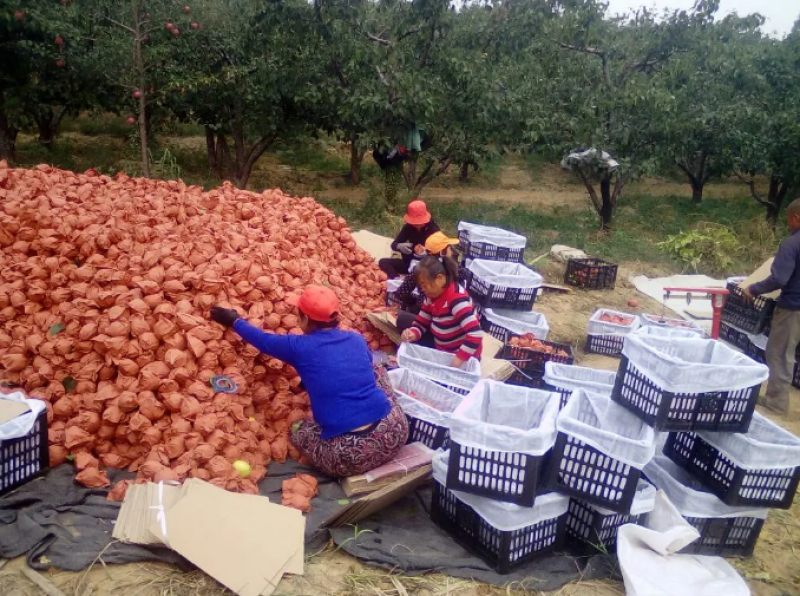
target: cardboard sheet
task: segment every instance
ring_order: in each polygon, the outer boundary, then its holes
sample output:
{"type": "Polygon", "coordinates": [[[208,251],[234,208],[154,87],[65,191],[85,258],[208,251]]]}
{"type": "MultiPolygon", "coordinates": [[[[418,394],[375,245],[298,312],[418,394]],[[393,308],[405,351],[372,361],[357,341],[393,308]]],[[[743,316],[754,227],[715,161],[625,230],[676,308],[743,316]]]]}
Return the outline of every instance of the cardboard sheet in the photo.
{"type": "Polygon", "coordinates": [[[9,399],[0,399],[0,424],[3,424],[17,417],[30,411],[30,407],[26,403],[19,401],[13,401],[9,399]]]}
{"type": "Polygon", "coordinates": [[[150,531],[161,538],[167,545],[240,596],[269,596],[275,589],[283,574],[297,569],[297,561],[302,561],[304,554],[303,537],[305,520],[299,511],[271,503],[261,496],[231,493],[203,481],[187,480],[183,489],[183,496],[165,514],[166,533],[158,522],[150,525],[150,531]]]}
{"type": "Polygon", "coordinates": [[[366,230],[360,230],[351,234],[354,240],[358,246],[370,254],[376,261],[383,258],[391,258],[393,252],[391,248],[391,243],[393,239],[375,234],[366,230]]]}
{"type": "Polygon", "coordinates": [[[149,483],[129,486],[123,502],[112,534],[113,538],[128,544],[153,545],[164,545],[163,541],[149,530],[152,524],[160,520],[159,516],[161,512],[170,508],[181,498],[183,491],[182,486],[160,483],[149,483]]]}
{"type": "MultiPolygon", "coordinates": [[[[764,263],[742,282],[738,285],[745,287],[764,280],[770,275],[771,268],[774,258],[770,258],[764,263]]],[[[763,296],[767,298],[776,299],[780,296],[780,290],[775,291],[763,296]]]]}
{"type": "Polygon", "coordinates": [[[401,341],[397,328],[396,317],[392,312],[375,312],[366,315],[367,320],[374,326],[386,335],[391,341],[397,345],[399,345],[401,341]]]}

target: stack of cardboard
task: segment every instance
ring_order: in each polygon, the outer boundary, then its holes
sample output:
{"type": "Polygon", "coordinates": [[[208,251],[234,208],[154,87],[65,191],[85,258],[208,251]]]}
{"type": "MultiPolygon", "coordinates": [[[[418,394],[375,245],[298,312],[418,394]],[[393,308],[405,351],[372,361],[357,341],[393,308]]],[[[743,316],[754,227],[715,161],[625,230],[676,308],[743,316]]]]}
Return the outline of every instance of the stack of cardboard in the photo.
{"type": "Polygon", "coordinates": [[[123,541],[141,544],[163,544],[173,549],[206,573],[240,596],[270,596],[285,573],[299,575],[303,574],[305,520],[299,511],[270,503],[267,497],[229,492],[197,479],[189,479],[181,487],[158,484],[134,485],[128,489],[113,536],[123,541]]]}

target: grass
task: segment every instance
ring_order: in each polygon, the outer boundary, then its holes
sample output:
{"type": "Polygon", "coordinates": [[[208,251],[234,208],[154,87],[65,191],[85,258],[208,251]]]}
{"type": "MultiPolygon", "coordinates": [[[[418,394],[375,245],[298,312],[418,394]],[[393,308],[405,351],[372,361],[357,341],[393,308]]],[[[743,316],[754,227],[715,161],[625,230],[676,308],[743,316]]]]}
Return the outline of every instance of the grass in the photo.
{"type": "MultiPolygon", "coordinates": [[[[773,253],[776,246],[775,237],[764,228],[762,209],[751,199],[745,197],[725,200],[709,200],[698,205],[686,199],[674,197],[630,196],[624,197],[616,215],[613,234],[599,234],[597,220],[592,210],[556,207],[546,211],[506,205],[490,201],[450,202],[428,201],[437,221],[450,235],[455,235],[458,221],[471,221],[494,225],[520,233],[528,237],[528,260],[546,252],[555,244],[564,244],[581,249],[594,256],[616,262],[644,261],[667,266],[679,272],[682,266],[659,248],[658,243],[703,221],[714,222],[729,226],[739,238],[743,248],[733,256],[733,274],[751,271],[773,253]]],[[[401,220],[386,215],[376,216],[365,206],[334,199],[326,202],[329,207],[346,218],[354,229],[367,228],[378,233],[391,235],[397,231],[401,220]]]]}

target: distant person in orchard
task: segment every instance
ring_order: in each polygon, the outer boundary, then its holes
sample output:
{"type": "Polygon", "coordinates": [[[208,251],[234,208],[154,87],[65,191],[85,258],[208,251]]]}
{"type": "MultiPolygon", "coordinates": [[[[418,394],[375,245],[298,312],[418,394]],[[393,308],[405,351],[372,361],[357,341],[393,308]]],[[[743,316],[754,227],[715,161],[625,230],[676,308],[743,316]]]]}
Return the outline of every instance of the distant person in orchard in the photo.
{"type": "Polygon", "coordinates": [[[296,369],[308,393],[313,419],[300,422],[292,429],[291,442],[317,469],[332,477],[347,477],[367,472],[389,461],[406,442],[408,435],[407,419],[397,402],[385,369],[373,366],[371,353],[364,338],[360,334],[339,329],[339,300],[330,287],[308,286],[301,294],[288,297],[285,301],[296,307],[302,335],[279,335],[265,332],[241,319],[235,310],[213,306],[210,315],[214,321],[233,330],[246,342],[265,354],[288,363],[296,369]]]}
{"type": "Polygon", "coordinates": [[[778,290],[782,290],[773,315],[766,351],[766,359],[769,370],[769,379],[768,386],[762,405],[773,411],[784,414],[789,413],[789,390],[792,379],[795,361],[795,351],[800,341],[800,198],[791,203],[787,210],[787,219],[791,235],[782,242],[775,256],[769,277],[744,289],[744,293],[749,299],[778,290]]]}
{"type": "Polygon", "coordinates": [[[413,200],[407,207],[407,212],[404,217],[405,224],[391,245],[392,250],[400,253],[401,258],[387,258],[379,260],[378,265],[381,270],[386,273],[390,280],[409,273],[413,262],[421,260],[425,254],[424,244],[427,238],[440,230],[439,226],[435,223],[423,200],[413,200]]]}

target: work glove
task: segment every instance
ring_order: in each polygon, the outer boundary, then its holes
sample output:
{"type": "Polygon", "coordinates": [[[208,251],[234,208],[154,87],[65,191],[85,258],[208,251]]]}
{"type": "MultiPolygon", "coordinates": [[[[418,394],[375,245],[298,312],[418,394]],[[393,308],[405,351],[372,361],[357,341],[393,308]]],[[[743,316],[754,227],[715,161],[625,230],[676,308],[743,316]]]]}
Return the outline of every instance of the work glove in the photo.
{"type": "Polygon", "coordinates": [[[397,245],[397,250],[401,253],[407,255],[412,255],[414,246],[409,242],[405,242],[407,243],[402,243],[397,245]]]}
{"type": "Polygon", "coordinates": [[[232,327],[239,316],[237,312],[232,309],[228,309],[216,306],[211,307],[210,316],[212,320],[226,327],[232,327]]]}

